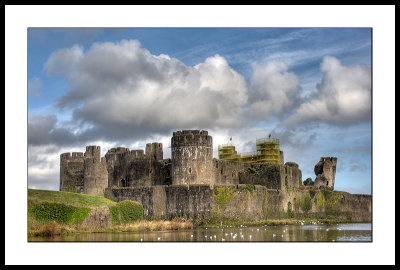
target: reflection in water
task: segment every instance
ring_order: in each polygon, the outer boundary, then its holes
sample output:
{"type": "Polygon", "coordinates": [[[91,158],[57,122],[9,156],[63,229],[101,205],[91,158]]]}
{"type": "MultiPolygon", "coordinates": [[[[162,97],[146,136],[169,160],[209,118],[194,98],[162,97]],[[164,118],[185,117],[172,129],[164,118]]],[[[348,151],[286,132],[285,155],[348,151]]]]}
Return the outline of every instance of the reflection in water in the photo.
{"type": "Polygon", "coordinates": [[[63,236],[43,237],[31,237],[27,241],[52,241],[61,242],[65,241],[102,242],[121,242],[125,241],[134,242],[283,242],[311,242],[316,241],[331,242],[335,241],[340,242],[372,242],[372,236],[371,223],[347,223],[349,224],[311,225],[306,225],[302,226],[298,225],[269,226],[251,227],[206,228],[199,228],[191,230],[173,231],[137,232],[111,233],[86,233],[63,236]]]}

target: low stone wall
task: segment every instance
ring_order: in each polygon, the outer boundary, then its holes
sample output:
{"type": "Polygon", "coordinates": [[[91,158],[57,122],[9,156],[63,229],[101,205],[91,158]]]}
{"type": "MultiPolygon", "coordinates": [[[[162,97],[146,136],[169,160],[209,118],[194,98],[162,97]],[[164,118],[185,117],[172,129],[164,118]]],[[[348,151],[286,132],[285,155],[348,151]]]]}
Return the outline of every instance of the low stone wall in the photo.
{"type": "Polygon", "coordinates": [[[107,228],[112,226],[111,221],[110,212],[108,206],[103,206],[99,207],[92,207],[89,216],[83,221],[82,226],[84,228],[92,228],[90,229],[99,228],[107,228]]]}
{"type": "Polygon", "coordinates": [[[290,207],[293,214],[302,215],[306,214],[311,217],[334,217],[351,219],[352,222],[372,222],[372,196],[364,194],[352,194],[341,191],[333,191],[309,189],[294,189],[287,191],[283,191],[279,198],[280,202],[280,213],[285,212],[287,215],[290,207]],[[306,200],[308,200],[311,205],[307,206],[306,200]],[[310,206],[310,210],[306,209],[310,206]]]}
{"type": "Polygon", "coordinates": [[[282,190],[268,189],[264,186],[248,184],[238,184],[240,185],[216,186],[212,187],[208,185],[183,185],[161,186],[129,188],[108,188],[105,193],[108,198],[115,201],[130,200],[138,201],[143,204],[144,214],[145,219],[159,218],[164,219],[171,219],[175,217],[181,217],[191,219],[198,223],[206,219],[216,217],[237,220],[259,220],[269,218],[277,218],[288,217],[295,215],[307,215],[311,217],[330,217],[349,218],[355,222],[371,222],[372,199],[370,195],[354,194],[337,191],[328,191],[301,189],[282,190]],[[309,204],[307,210],[306,200],[309,204]]]}
{"type": "Polygon", "coordinates": [[[200,222],[217,214],[224,218],[235,219],[252,219],[256,220],[265,218],[267,202],[267,190],[265,187],[256,185],[245,185],[215,186],[212,188],[208,185],[173,185],[171,186],[137,187],[138,188],[108,188],[105,193],[106,197],[117,202],[125,200],[132,200],[137,201],[143,204],[144,212],[144,217],[149,219],[154,218],[158,218],[171,219],[175,217],[180,217],[189,218],[200,222]]]}

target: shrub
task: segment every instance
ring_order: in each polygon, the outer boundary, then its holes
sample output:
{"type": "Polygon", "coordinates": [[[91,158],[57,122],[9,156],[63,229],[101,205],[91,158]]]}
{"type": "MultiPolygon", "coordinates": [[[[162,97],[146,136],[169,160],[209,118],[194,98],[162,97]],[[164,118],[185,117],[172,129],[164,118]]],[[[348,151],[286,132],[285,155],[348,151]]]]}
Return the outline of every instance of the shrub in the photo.
{"type": "Polygon", "coordinates": [[[28,214],[34,219],[42,223],[55,222],[62,224],[80,224],[85,219],[89,216],[90,210],[89,208],[71,206],[63,203],[59,203],[51,202],[43,201],[45,202],[38,203],[31,205],[28,209],[28,214]]]}
{"type": "Polygon", "coordinates": [[[246,184],[246,189],[251,193],[253,193],[255,188],[255,186],[251,184],[246,184]]]}
{"type": "Polygon", "coordinates": [[[316,193],[316,191],[314,190],[309,190],[309,192],[311,199],[313,199],[316,193]]]}
{"type": "Polygon", "coordinates": [[[112,223],[117,224],[123,224],[132,223],[138,221],[143,220],[143,205],[140,203],[135,201],[125,200],[124,201],[117,203],[116,206],[109,206],[111,218],[112,223]]]}
{"type": "Polygon", "coordinates": [[[217,202],[218,212],[221,208],[224,209],[227,203],[236,196],[236,194],[234,190],[232,188],[228,187],[217,187],[217,193],[213,195],[217,202]]]}

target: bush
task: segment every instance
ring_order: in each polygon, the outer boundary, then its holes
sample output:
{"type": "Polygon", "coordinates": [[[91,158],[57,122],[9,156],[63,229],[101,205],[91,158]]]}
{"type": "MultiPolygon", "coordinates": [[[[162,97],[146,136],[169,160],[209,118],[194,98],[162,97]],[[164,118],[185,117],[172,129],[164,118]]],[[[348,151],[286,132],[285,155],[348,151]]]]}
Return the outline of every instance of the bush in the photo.
{"type": "Polygon", "coordinates": [[[254,192],[255,186],[251,184],[246,184],[246,189],[252,194],[254,192]]]}
{"type": "Polygon", "coordinates": [[[233,189],[229,187],[217,187],[217,193],[213,195],[217,202],[217,207],[218,211],[222,209],[223,211],[225,207],[236,195],[237,195],[233,189]]]}
{"type": "Polygon", "coordinates": [[[45,223],[52,222],[56,222],[62,224],[80,224],[89,216],[90,210],[89,208],[71,206],[63,203],[48,202],[44,201],[45,202],[38,203],[31,205],[28,209],[28,214],[34,219],[39,222],[45,223]]]}
{"type": "Polygon", "coordinates": [[[117,224],[123,224],[132,223],[138,221],[143,220],[143,205],[140,203],[135,201],[125,200],[124,201],[117,203],[116,206],[109,206],[111,218],[112,223],[117,224]]]}

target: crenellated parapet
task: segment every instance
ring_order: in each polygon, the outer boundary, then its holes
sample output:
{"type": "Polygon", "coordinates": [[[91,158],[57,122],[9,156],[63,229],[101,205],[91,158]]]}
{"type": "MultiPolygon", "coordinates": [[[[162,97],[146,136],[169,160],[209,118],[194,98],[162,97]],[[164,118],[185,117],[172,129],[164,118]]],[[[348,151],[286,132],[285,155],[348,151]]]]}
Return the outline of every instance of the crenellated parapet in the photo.
{"type": "Polygon", "coordinates": [[[171,147],[179,146],[200,146],[211,147],[212,149],[212,137],[208,135],[208,132],[203,130],[181,130],[183,131],[178,131],[174,132],[171,141],[171,147]]]}

